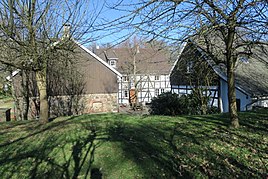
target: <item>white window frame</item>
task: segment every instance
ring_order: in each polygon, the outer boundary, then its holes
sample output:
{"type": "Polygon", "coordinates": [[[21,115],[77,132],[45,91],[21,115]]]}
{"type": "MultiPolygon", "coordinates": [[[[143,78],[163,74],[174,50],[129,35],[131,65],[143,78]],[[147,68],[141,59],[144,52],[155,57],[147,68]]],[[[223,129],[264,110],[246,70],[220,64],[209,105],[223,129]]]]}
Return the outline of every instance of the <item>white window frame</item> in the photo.
{"type": "Polygon", "coordinates": [[[116,67],[116,60],[110,60],[109,62],[110,66],[115,67],[116,67]]]}
{"type": "Polygon", "coordinates": [[[123,76],[123,80],[124,82],[128,82],[129,81],[129,77],[127,76],[123,76]]]}
{"type": "Polygon", "coordinates": [[[128,98],[128,90],[124,90],[124,98],[128,98]]]}
{"type": "Polygon", "coordinates": [[[157,96],[161,93],[159,93],[159,89],[155,89],[155,96],[157,96]]]}

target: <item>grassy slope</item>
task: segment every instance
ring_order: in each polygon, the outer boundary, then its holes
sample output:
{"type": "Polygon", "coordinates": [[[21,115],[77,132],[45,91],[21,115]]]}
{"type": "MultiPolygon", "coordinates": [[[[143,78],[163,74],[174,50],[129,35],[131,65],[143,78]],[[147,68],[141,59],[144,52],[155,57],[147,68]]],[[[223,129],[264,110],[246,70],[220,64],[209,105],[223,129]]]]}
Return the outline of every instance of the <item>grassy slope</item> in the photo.
{"type": "Polygon", "coordinates": [[[90,169],[95,168],[101,169],[104,178],[164,178],[195,177],[199,178],[211,177],[234,178],[240,177],[245,178],[265,178],[268,172],[268,111],[253,113],[240,113],[241,128],[237,130],[227,128],[227,116],[221,115],[171,117],[155,116],[132,116],[117,114],[89,115],[67,118],[60,118],[44,126],[35,121],[22,122],[0,123],[0,178],[90,178],[90,169]]]}
{"type": "Polygon", "coordinates": [[[10,97],[0,96],[0,108],[12,108],[14,106],[14,102],[12,98],[10,97]]]}

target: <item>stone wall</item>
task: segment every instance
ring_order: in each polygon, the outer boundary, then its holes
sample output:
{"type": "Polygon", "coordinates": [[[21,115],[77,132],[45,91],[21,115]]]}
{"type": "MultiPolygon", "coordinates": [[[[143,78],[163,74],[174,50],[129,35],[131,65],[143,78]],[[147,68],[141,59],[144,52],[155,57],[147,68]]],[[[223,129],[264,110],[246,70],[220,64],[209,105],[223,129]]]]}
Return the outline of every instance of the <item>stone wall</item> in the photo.
{"type": "MultiPolygon", "coordinates": [[[[114,93],[110,94],[90,94],[74,96],[59,96],[49,97],[49,105],[50,117],[64,116],[73,115],[77,115],[95,113],[97,113],[118,112],[118,97],[117,93],[114,93]]],[[[34,98],[30,99],[30,103],[29,118],[35,118],[38,116],[38,112],[36,109],[38,108],[39,104],[38,99],[34,98]]]]}

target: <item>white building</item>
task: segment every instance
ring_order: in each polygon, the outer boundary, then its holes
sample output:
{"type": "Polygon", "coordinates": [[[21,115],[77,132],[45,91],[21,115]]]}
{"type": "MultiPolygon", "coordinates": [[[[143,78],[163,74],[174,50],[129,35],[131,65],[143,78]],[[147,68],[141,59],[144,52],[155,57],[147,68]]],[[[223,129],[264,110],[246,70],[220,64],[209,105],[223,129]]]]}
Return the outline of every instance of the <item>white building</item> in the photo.
{"type": "Polygon", "coordinates": [[[96,49],[96,54],[106,61],[114,68],[122,74],[122,78],[118,80],[119,88],[118,100],[119,104],[129,104],[132,98],[136,100],[144,105],[151,102],[152,98],[157,96],[162,93],[166,92],[171,91],[170,80],[170,71],[174,63],[171,59],[170,54],[167,50],[163,49],[155,49],[151,47],[138,48],[134,49],[121,47],[121,48],[96,49]],[[137,91],[137,95],[135,98],[135,89],[137,91]]]}
{"type": "MultiPolygon", "coordinates": [[[[189,42],[183,49],[177,61],[176,62],[171,74],[171,86],[172,92],[179,94],[188,94],[192,93],[193,88],[200,84],[204,85],[203,77],[209,77],[212,79],[209,86],[198,86],[208,90],[205,95],[210,96],[210,105],[219,107],[221,112],[229,112],[228,97],[228,90],[226,68],[224,63],[216,64],[214,59],[207,55],[204,50],[197,45],[191,42],[189,42]]],[[[243,58],[238,60],[236,65],[235,72],[236,101],[238,111],[244,111],[252,109],[253,106],[268,107],[268,59],[267,48],[261,47],[256,47],[251,49],[253,53],[247,60],[243,58]]]]}

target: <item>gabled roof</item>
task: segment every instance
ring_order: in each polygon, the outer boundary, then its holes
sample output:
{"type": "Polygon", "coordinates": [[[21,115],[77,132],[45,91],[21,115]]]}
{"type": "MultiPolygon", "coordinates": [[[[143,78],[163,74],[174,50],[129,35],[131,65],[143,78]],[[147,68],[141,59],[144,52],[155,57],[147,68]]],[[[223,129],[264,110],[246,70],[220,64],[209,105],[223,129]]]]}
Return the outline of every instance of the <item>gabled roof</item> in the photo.
{"type": "MultiPolygon", "coordinates": [[[[241,91],[253,97],[262,96],[267,96],[268,94],[268,47],[262,46],[255,46],[255,47],[251,49],[253,55],[252,55],[245,61],[238,59],[235,70],[235,72],[236,88],[237,88],[241,91]]],[[[213,69],[217,75],[219,75],[223,80],[227,81],[227,72],[225,64],[221,63],[220,64],[216,64],[214,59],[213,59],[201,48],[197,45],[195,43],[195,46],[202,55],[203,57],[213,69]]]]}
{"type": "Polygon", "coordinates": [[[186,41],[185,44],[184,42],[179,50],[178,57],[175,61],[171,69],[170,70],[169,76],[170,74],[170,77],[172,72],[176,66],[177,62],[178,64],[179,58],[183,52],[187,44],[186,41]]]}
{"type": "MultiPolygon", "coordinates": [[[[71,39],[75,44],[79,46],[82,50],[91,56],[102,64],[118,76],[121,77],[122,77],[122,74],[112,67],[105,61],[103,60],[98,56],[87,48],[75,40],[73,39],[71,39]]],[[[16,76],[20,71],[20,69],[17,69],[11,73],[13,74],[8,76],[5,78],[9,81],[10,81],[12,77],[16,76]]],[[[53,46],[57,45],[60,41],[57,41],[52,44],[53,46]]]]}
{"type": "Polygon", "coordinates": [[[122,77],[122,74],[112,67],[105,61],[97,55],[84,46],[78,42],[74,40],[73,40],[77,45],[87,53],[90,55],[105,66],[113,72],[120,77],[122,77]]]}
{"type": "Polygon", "coordinates": [[[110,59],[117,59],[117,63],[116,68],[120,73],[125,74],[132,74],[133,72],[133,62],[134,56],[135,56],[136,62],[137,74],[154,74],[158,75],[163,74],[169,74],[173,64],[174,64],[174,61],[172,61],[170,52],[168,50],[164,49],[143,48],[139,48],[137,53],[134,55],[136,53],[131,50],[131,49],[123,47],[119,48],[115,48],[109,48],[97,49],[95,53],[103,59],[106,59],[107,62],[110,59]]]}

